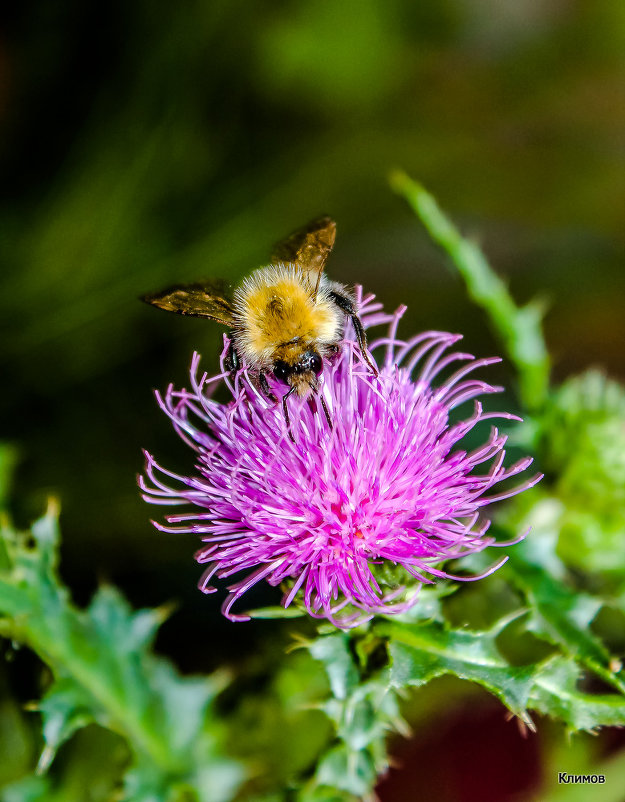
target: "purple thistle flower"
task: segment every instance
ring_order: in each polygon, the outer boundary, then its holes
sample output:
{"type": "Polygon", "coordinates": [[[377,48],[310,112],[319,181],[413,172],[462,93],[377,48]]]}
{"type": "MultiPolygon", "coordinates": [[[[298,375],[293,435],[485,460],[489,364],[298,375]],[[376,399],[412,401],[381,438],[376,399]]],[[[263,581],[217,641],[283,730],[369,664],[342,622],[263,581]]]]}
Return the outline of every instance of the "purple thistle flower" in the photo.
{"type": "Polygon", "coordinates": [[[155,394],[181,438],[196,451],[196,473],[187,477],[165,470],[147,453],[146,477],[139,478],[145,500],[153,504],[194,506],[192,513],[167,516],[168,526],[153,522],[160,531],[200,533],[205,544],[196,555],[197,562],[208,565],[199,586],[206,593],[215,592],[209,581],[251,571],[231,587],[221,612],[232,621],[248,620],[248,616],[231,613],[232,604],[262,578],[274,586],[287,582],[283,605],[288,607],[299,592],[307,612],[345,629],[378,615],[405,611],[416,603],[420,586],[438,577],[468,580],[489,575],[504,563],[507,556],[478,576],[453,576],[436,565],[501,544],[486,535],[490,521],[479,518],[482,507],[533,486],[541,477],[536,476],[511,489],[490,493],[496,485],[525,470],[533,460],[526,458],[507,468],[503,466],[505,437],[493,427],[485,443],[471,452],[453,449],[479,422],[494,418],[518,420],[513,414],[484,412],[477,396],[502,390],[470,376],[475,369],[500,361],[496,358],[481,359],[449,349],[462,337],[430,330],[403,342],[396,337],[404,306],[391,315],[357,288],[360,314],[365,329],[387,325],[387,335],[370,343],[373,356],[378,355],[379,377],[374,377],[360,355],[352,328],[347,327],[343,350],[334,362],[325,366],[321,390],[334,424],[331,428],[315,402],[296,399],[290,404],[294,442],[289,437],[281,407],[262,396],[244,370],[231,385],[222,357],[220,375],[198,377],[199,355],[195,353],[191,367],[191,389],[155,394]],[[225,405],[212,400],[209,393],[222,380],[228,385],[233,399],[225,405]],[[462,422],[450,423],[450,411],[473,399],[473,413],[462,422]],[[467,363],[452,372],[448,367],[457,362],[467,363]]]}

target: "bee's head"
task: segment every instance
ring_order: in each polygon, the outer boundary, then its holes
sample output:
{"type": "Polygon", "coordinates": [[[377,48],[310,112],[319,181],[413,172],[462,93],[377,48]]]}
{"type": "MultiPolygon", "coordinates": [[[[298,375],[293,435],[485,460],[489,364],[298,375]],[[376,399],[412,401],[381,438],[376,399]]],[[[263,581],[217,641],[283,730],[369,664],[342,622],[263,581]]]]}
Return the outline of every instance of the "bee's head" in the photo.
{"type": "Polygon", "coordinates": [[[317,351],[310,348],[298,354],[293,360],[278,359],[274,362],[273,372],[276,379],[291,387],[294,387],[299,395],[306,395],[309,390],[317,386],[317,378],[323,370],[323,359],[317,351]]]}

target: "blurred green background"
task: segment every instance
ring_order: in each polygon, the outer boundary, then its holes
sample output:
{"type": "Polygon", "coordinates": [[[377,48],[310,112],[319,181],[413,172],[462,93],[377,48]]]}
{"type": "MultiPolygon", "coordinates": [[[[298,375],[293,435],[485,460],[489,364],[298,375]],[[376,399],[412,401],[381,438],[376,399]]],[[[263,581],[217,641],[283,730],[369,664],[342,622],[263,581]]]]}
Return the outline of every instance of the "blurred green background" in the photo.
{"type": "MultiPolygon", "coordinates": [[[[2,366],[2,436],[18,448],[14,516],[24,524],[39,514],[49,493],[62,499],[63,572],[80,602],[103,580],[114,582],[139,606],[179,599],[181,608],[164,628],[159,643],[186,669],[204,670],[254,651],[276,631],[276,624],[231,625],[218,615],[219,602],[196,591],[195,538],[155,533],[147,519],[160,511],[141,502],[135,483],[145,446],[167,465],[189,470],[192,461],[154,401],[151,389],[184,384],[193,349],[203,352],[206,369],[215,364],[222,336],[218,326],[161,313],[138,302],[139,294],[212,275],[236,280],[267,259],[272,243],[321,212],[334,216],[339,238],[327,272],[344,283],[361,282],[390,308],[407,302],[404,332],[433,328],[464,332],[468,349],[483,357],[501,350],[405,204],[387,187],[388,170],[399,166],[425,184],[466,232],[474,233],[520,303],[539,293],[550,307],[546,328],[558,379],[594,363],[623,378],[625,334],[625,171],[622,152],[625,127],[625,6],[612,0],[318,0],[180,2],[35,0],[5,8],[0,45],[0,158],[4,178],[0,187],[2,366]]],[[[499,378],[511,384],[510,372],[503,365],[499,378]]]]}

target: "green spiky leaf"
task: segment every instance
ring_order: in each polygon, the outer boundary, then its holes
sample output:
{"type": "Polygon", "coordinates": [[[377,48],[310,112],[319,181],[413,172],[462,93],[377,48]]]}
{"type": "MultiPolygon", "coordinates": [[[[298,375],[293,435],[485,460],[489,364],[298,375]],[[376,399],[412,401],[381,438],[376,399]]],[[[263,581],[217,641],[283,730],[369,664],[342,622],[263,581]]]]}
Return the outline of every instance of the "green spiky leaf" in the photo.
{"type": "MultiPolygon", "coordinates": [[[[596,596],[574,590],[567,585],[564,576],[557,580],[540,565],[533,561],[534,547],[521,544],[514,551],[505,570],[526,595],[530,611],[527,628],[538,636],[560,647],[566,655],[580,662],[625,695],[625,678],[612,670],[614,660],[603,643],[590,629],[590,625],[605,602],[596,596]]],[[[551,564],[557,558],[551,554],[551,564]]]]}
{"type": "Polygon", "coordinates": [[[75,608],[57,572],[59,532],[56,507],[52,504],[47,514],[26,533],[16,532],[5,522],[2,534],[6,564],[0,574],[0,609],[3,633],[31,647],[49,665],[55,679],[39,705],[46,747],[40,762],[41,770],[51,763],[59,746],[88,723],[94,722],[121,735],[127,741],[134,759],[126,779],[126,799],[156,802],[182,798],[223,802],[231,798],[243,776],[241,766],[221,755],[222,726],[212,715],[211,702],[226,680],[224,676],[201,678],[181,677],[169,662],[152,654],[152,641],[165,614],[158,610],[133,611],[116,589],[101,587],[86,610],[75,608]]]}
{"type": "Polygon", "coordinates": [[[420,686],[439,676],[450,674],[479,683],[500,699],[513,713],[527,719],[525,711],[532,687],[534,670],[531,666],[512,667],[500,654],[495,641],[507,620],[487,631],[454,630],[436,623],[420,626],[407,627],[398,625],[386,625],[383,630],[389,638],[389,648],[391,659],[390,681],[394,687],[399,688],[409,685],[420,686]]]}
{"type": "MultiPolygon", "coordinates": [[[[308,645],[310,653],[323,664],[331,686],[331,695],[319,705],[333,724],[337,741],[321,757],[318,763],[313,785],[315,789],[334,788],[360,799],[371,799],[377,776],[388,767],[386,744],[387,733],[392,730],[407,733],[407,728],[400,715],[396,692],[390,687],[386,665],[376,671],[369,671],[367,658],[372,646],[372,635],[365,629],[357,632],[323,635],[308,645]]],[[[381,646],[386,647],[382,639],[377,639],[381,646]]]]}
{"type": "Polygon", "coordinates": [[[478,683],[498,698],[514,713],[531,725],[527,710],[534,709],[562,720],[570,731],[591,730],[600,726],[625,725],[625,697],[620,694],[598,696],[582,692],[575,685],[584,675],[584,669],[572,657],[557,655],[541,663],[522,666],[511,666],[500,653],[495,642],[497,636],[511,619],[504,619],[489,631],[454,630],[433,624],[417,627],[385,626],[384,631],[390,639],[389,648],[392,660],[390,679],[397,689],[407,685],[420,686],[441,675],[449,674],[478,683]]]}
{"type": "Polygon", "coordinates": [[[583,670],[572,660],[562,657],[554,657],[544,663],[537,671],[529,702],[532,708],[566,722],[569,731],[591,731],[600,726],[625,726],[625,699],[619,695],[603,695],[584,693],[578,689],[577,684],[583,677],[583,670]]]}
{"type": "Polygon", "coordinates": [[[365,750],[354,750],[346,744],[340,744],[324,755],[318,766],[316,778],[319,785],[338,789],[349,793],[360,798],[370,793],[376,781],[377,773],[375,765],[370,755],[365,750]]]}

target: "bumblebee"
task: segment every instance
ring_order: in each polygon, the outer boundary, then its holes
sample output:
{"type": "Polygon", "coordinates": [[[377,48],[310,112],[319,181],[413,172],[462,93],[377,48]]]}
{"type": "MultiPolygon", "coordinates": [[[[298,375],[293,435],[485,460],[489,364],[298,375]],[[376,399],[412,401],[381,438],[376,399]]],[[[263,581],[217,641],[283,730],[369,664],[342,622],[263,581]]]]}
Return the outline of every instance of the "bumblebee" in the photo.
{"type": "MultiPolygon", "coordinates": [[[[363,358],[375,376],[378,372],[366,349],[366,334],[357,313],[354,295],[342,285],[327,278],[323,270],[335,242],[336,224],[330,217],[323,217],[296,231],[275,248],[270,265],[255,270],[233,291],[225,281],[210,281],[172,287],[164,291],[144,296],[142,300],[163,310],[213,320],[231,328],[231,341],[226,361],[226,367],[235,374],[244,362],[265,397],[274,402],[278,401],[267,379],[269,373],[288,388],[281,400],[288,427],[289,421],[287,398],[294,393],[303,398],[317,394],[324,361],[340,351],[346,317],[351,320],[363,358]]],[[[332,423],[322,396],[319,397],[330,427],[332,423]]]]}

